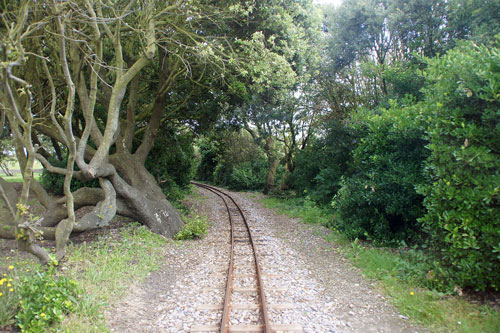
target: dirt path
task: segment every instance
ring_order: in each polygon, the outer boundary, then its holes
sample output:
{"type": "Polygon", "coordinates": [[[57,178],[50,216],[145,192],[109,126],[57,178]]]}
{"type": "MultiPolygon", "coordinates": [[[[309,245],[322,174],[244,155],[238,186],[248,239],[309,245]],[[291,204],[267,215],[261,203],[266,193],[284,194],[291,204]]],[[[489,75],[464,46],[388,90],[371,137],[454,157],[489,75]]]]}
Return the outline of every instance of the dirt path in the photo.
{"type": "MultiPolygon", "coordinates": [[[[263,271],[272,270],[283,277],[268,284],[287,289],[284,294],[267,296],[275,302],[294,303],[295,309],[272,313],[272,322],[301,324],[305,332],[420,332],[424,330],[413,325],[396,311],[378,291],[348,261],[335,251],[335,247],[323,239],[328,230],[318,226],[305,225],[285,216],[275,214],[272,210],[263,208],[255,199],[256,194],[236,193],[235,197],[246,213],[251,227],[259,230],[260,236],[266,240],[261,246],[266,253],[263,271]]],[[[202,288],[225,283],[220,274],[227,259],[227,245],[222,236],[227,223],[224,207],[218,198],[198,188],[199,198],[189,200],[189,205],[200,213],[206,215],[212,223],[207,237],[202,240],[171,244],[167,247],[166,264],[162,270],[154,274],[143,284],[134,286],[126,298],[113,306],[107,315],[109,327],[115,332],[188,332],[192,324],[216,324],[220,318],[213,311],[195,310],[198,305],[208,303],[218,303],[220,295],[202,292],[202,288]]]]}

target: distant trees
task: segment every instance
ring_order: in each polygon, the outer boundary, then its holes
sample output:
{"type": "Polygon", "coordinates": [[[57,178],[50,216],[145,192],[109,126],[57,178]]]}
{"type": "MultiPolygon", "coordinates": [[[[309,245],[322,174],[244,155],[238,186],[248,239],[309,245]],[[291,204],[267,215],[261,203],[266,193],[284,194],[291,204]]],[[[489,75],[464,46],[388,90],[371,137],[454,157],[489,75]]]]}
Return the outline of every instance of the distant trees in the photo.
{"type": "MultiPolygon", "coordinates": [[[[236,96],[227,107],[234,112],[235,116],[231,125],[238,129],[244,129],[252,138],[255,144],[264,152],[267,159],[267,172],[263,190],[267,193],[278,188],[277,183],[283,183],[281,179],[277,179],[279,165],[284,159],[287,172],[293,169],[294,160],[293,155],[307,143],[318,116],[323,109],[314,105],[316,92],[313,87],[318,73],[321,32],[321,19],[320,12],[313,4],[311,0],[299,1],[266,1],[258,2],[252,15],[253,19],[248,29],[256,29],[263,42],[270,46],[280,57],[280,62],[268,55],[255,59],[249,72],[263,67],[269,69],[269,64],[277,63],[279,69],[264,86],[257,76],[243,76],[234,81],[232,87],[240,87],[228,92],[236,96]]],[[[223,120],[220,126],[226,126],[228,122],[223,120]]]]}

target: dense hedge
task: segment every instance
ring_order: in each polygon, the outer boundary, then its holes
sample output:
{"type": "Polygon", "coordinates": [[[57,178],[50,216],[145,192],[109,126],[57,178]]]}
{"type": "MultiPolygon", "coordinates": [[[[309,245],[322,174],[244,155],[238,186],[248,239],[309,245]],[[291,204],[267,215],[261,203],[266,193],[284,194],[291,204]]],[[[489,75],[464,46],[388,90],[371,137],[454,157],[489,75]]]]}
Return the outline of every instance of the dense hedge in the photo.
{"type": "Polygon", "coordinates": [[[429,61],[428,78],[434,84],[427,89],[424,113],[428,115],[427,122],[427,133],[430,144],[431,155],[427,161],[427,183],[420,187],[420,192],[427,197],[424,202],[428,212],[420,221],[428,234],[431,248],[436,251],[440,261],[435,273],[438,279],[446,280],[461,286],[468,286],[482,290],[489,288],[500,289],[500,48],[479,47],[472,43],[467,42],[443,56],[429,61]]]}
{"type": "Polygon", "coordinates": [[[214,183],[225,186],[231,189],[240,190],[261,190],[264,188],[267,171],[267,161],[261,157],[256,157],[254,160],[242,162],[243,163],[234,164],[224,161],[219,162],[214,173],[214,183]]]}
{"type": "Polygon", "coordinates": [[[182,199],[185,190],[189,184],[195,172],[196,161],[194,155],[193,141],[194,139],[192,133],[179,131],[174,127],[170,128],[164,128],[156,139],[154,148],[148,156],[145,165],[147,169],[157,180],[160,186],[168,199],[175,201],[182,199]]]}
{"type": "Polygon", "coordinates": [[[323,129],[325,133],[324,137],[314,139],[312,143],[303,150],[298,152],[295,161],[295,168],[288,180],[294,190],[300,195],[305,195],[315,202],[321,204],[329,204],[332,198],[340,188],[341,177],[346,175],[350,172],[351,152],[355,145],[354,130],[347,125],[335,120],[330,120],[324,124],[323,129]]]}
{"type": "Polygon", "coordinates": [[[423,127],[417,116],[418,112],[415,106],[405,107],[393,102],[391,108],[360,112],[356,115],[352,125],[360,138],[356,147],[352,152],[353,163],[352,174],[343,178],[342,186],[331,202],[338,213],[338,219],[331,223],[352,238],[367,238],[386,243],[401,240],[408,241],[418,228],[416,219],[423,215],[422,198],[415,190],[415,186],[423,183],[423,161],[427,155],[425,147],[426,142],[423,138],[423,127]]]}
{"type": "MultiPolygon", "coordinates": [[[[44,168],[40,177],[40,182],[44,189],[53,194],[58,195],[64,195],[64,182],[65,176],[60,174],[52,173],[49,172],[44,168]]],[[[99,187],[99,183],[98,179],[91,180],[87,181],[81,181],[73,177],[70,187],[71,191],[75,191],[80,188],[85,187],[99,187]]],[[[64,160],[50,159],[49,161],[53,166],[62,168],[66,168],[67,162],[67,156],[64,160]]],[[[75,163],[75,171],[79,170],[75,163]]]]}
{"type": "Polygon", "coordinates": [[[260,190],[264,188],[268,165],[267,160],[262,150],[254,143],[252,138],[244,132],[240,133],[236,132],[224,132],[209,139],[203,138],[198,141],[200,160],[197,171],[198,179],[207,181],[236,190],[260,190]]]}

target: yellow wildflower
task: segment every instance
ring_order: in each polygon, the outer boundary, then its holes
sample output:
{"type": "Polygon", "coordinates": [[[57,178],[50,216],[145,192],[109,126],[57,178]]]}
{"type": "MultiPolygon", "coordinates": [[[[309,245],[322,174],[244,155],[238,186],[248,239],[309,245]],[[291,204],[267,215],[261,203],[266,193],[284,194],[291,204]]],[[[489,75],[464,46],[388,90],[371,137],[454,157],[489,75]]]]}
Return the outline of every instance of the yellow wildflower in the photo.
{"type": "Polygon", "coordinates": [[[12,265],[11,265],[7,268],[10,270],[11,270],[15,267],[12,265]]]}
{"type": "Polygon", "coordinates": [[[4,293],[0,292],[0,296],[4,295],[2,294],[4,293]]]}
{"type": "Polygon", "coordinates": [[[11,287],[11,284],[9,283],[8,282],[7,287],[11,287]]]}
{"type": "Polygon", "coordinates": [[[26,272],[29,272],[31,270],[27,269],[26,268],[26,272]]]}
{"type": "Polygon", "coordinates": [[[11,278],[7,281],[12,282],[14,280],[11,278]]]}
{"type": "Polygon", "coordinates": [[[413,290],[412,292],[411,290],[410,295],[412,295],[413,297],[414,293],[413,290]]]}
{"type": "Polygon", "coordinates": [[[15,290],[12,288],[10,288],[9,291],[12,292],[15,290]]]}
{"type": "Polygon", "coordinates": [[[46,315],[43,313],[40,314],[41,317],[45,317],[46,315]]]}
{"type": "Polygon", "coordinates": [[[3,283],[5,282],[5,279],[1,279],[0,282],[0,286],[4,284],[3,283]]]}
{"type": "Polygon", "coordinates": [[[8,275],[4,273],[3,275],[4,277],[8,275]]]}

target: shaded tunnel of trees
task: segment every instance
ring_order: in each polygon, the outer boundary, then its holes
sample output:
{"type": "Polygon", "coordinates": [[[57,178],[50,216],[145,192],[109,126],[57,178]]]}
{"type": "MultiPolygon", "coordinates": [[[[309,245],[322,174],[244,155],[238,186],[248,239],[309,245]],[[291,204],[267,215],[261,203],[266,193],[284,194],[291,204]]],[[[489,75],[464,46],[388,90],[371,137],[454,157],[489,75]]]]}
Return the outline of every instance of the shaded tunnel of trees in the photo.
{"type": "Polygon", "coordinates": [[[2,152],[0,166],[8,173],[7,161],[16,159],[23,177],[22,189],[17,191],[12,184],[0,178],[0,238],[17,238],[18,247],[37,256],[44,264],[51,259],[39,242],[39,237],[56,239],[58,259],[64,257],[70,235],[108,225],[116,214],[126,216],[167,237],[173,237],[184,223],[173,203],[181,199],[193,178],[238,190],[255,190],[297,198],[335,213],[328,226],[354,239],[364,239],[380,245],[412,245],[424,248],[434,259],[432,278],[479,290],[500,288],[500,2],[491,0],[361,0],[344,0],[340,6],[317,7],[311,0],[213,1],[117,1],[89,0],[72,2],[20,0],[0,3],[0,99],[2,152]],[[33,196],[44,208],[39,216],[32,215],[33,196]],[[44,167],[40,178],[34,176],[35,160],[44,167]],[[77,219],[75,210],[89,206],[93,208],[77,219]]]}

